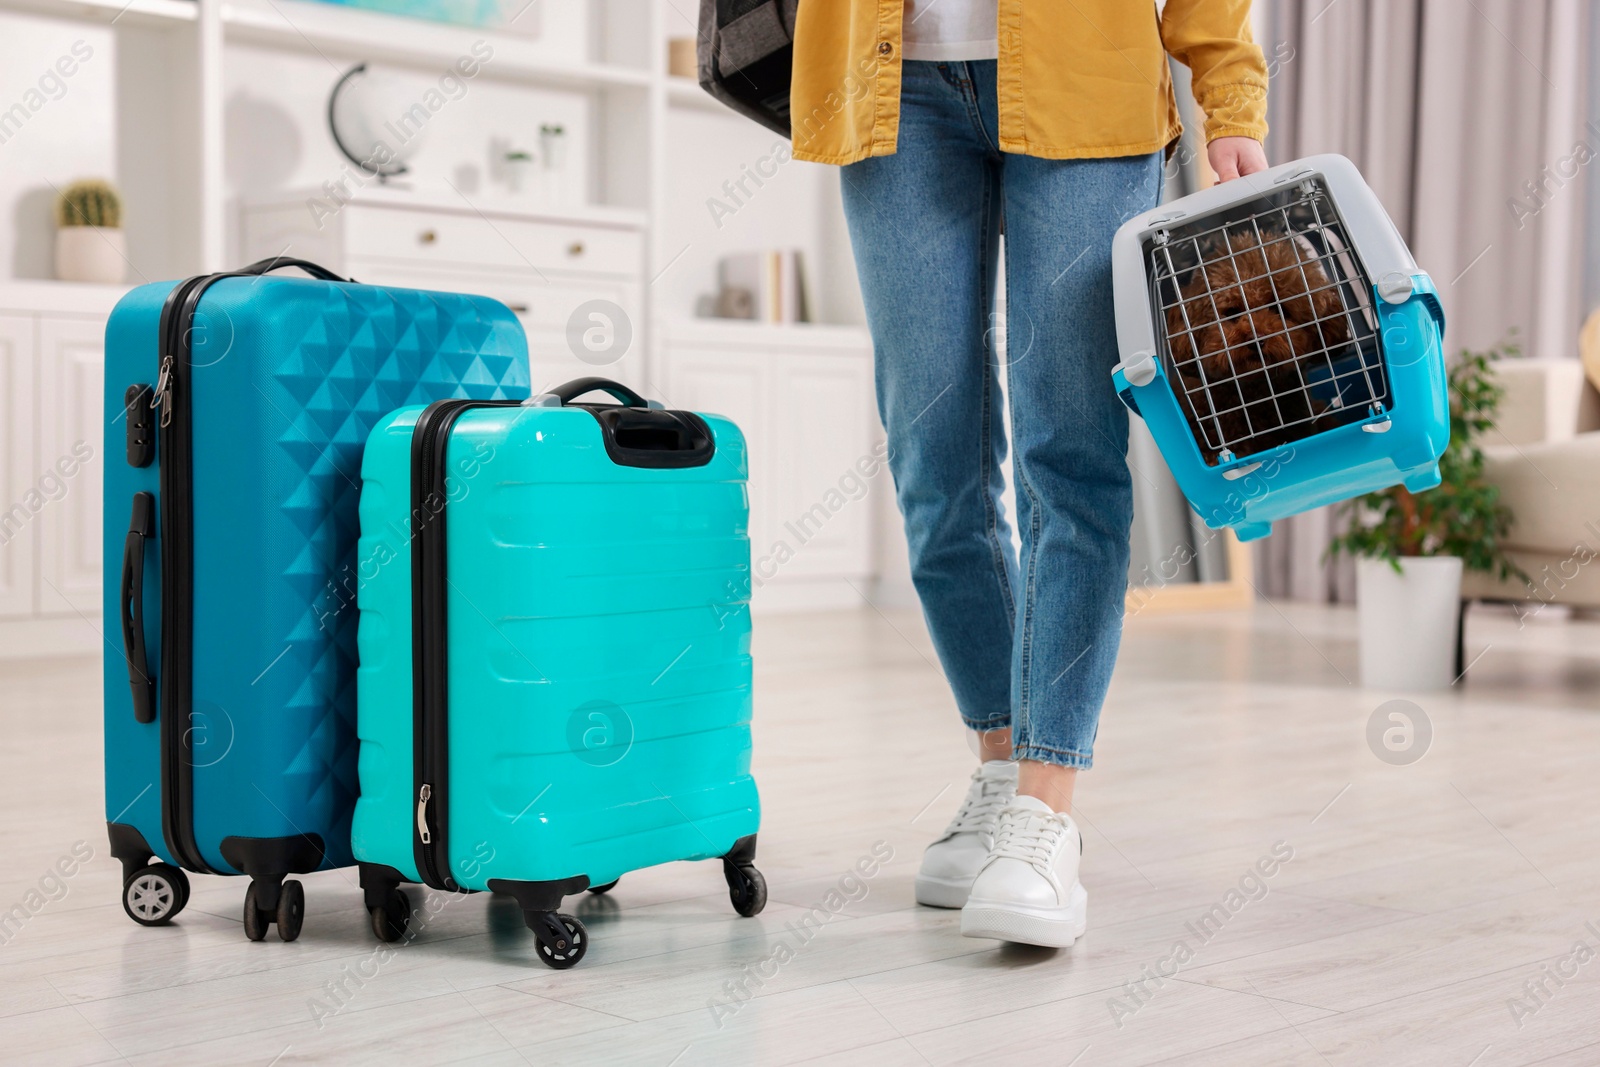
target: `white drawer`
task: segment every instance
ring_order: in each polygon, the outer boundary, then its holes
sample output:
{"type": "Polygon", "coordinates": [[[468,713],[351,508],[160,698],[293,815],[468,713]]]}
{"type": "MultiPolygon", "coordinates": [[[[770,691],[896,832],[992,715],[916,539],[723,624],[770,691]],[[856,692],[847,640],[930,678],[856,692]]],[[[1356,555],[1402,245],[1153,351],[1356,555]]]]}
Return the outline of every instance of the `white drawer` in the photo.
{"type": "Polygon", "coordinates": [[[350,274],[363,283],[484,295],[503,302],[515,312],[527,330],[563,333],[574,310],[590,300],[605,299],[622,307],[637,332],[639,285],[634,279],[582,278],[569,275],[540,277],[526,270],[489,274],[352,258],[348,263],[350,274]]]}
{"type": "Polygon", "coordinates": [[[345,229],[344,248],[349,259],[380,258],[422,264],[517,268],[538,271],[580,271],[636,276],[642,271],[642,236],[638,231],[580,224],[550,223],[352,204],[342,212],[345,229]]]}

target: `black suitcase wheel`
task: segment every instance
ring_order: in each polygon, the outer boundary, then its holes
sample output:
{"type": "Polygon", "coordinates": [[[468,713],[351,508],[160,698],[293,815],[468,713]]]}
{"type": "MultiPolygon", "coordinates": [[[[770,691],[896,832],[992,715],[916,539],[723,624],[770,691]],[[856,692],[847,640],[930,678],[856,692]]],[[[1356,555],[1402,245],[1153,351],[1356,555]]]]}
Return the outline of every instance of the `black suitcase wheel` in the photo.
{"type": "Polygon", "coordinates": [[[736,912],[743,917],[750,917],[762,912],[767,901],[767,888],[765,880],[760,871],[752,865],[741,865],[724,859],[724,872],[729,888],[730,899],[736,912]]]}
{"type": "Polygon", "coordinates": [[[268,928],[275,919],[274,913],[262,910],[259,906],[259,890],[258,883],[252,879],[245,895],[243,911],[243,925],[245,934],[249,940],[258,942],[264,940],[268,928]]]}
{"type": "Polygon", "coordinates": [[[587,932],[583,923],[574,916],[552,912],[525,912],[525,921],[537,939],[540,958],[548,966],[555,969],[567,969],[577,964],[585,955],[587,947],[587,932]]]}
{"type": "Polygon", "coordinates": [[[122,898],[125,911],[132,920],[144,926],[164,925],[182,911],[189,898],[189,884],[183,871],[169,864],[157,863],[142,867],[124,882],[122,898]]]}
{"type": "Polygon", "coordinates": [[[603,894],[608,892],[612,889],[619,883],[620,879],[615,879],[610,882],[601,885],[588,887],[588,891],[595,894],[603,894]]]}
{"type": "Polygon", "coordinates": [[[302,885],[298,880],[287,880],[282,884],[276,914],[276,921],[279,938],[284,942],[293,942],[300,935],[304,914],[304,893],[302,885]]]}
{"type": "Polygon", "coordinates": [[[384,905],[369,909],[372,931],[379,940],[386,943],[398,941],[403,937],[408,927],[411,914],[411,904],[406,894],[397,888],[390,892],[384,905]]]}

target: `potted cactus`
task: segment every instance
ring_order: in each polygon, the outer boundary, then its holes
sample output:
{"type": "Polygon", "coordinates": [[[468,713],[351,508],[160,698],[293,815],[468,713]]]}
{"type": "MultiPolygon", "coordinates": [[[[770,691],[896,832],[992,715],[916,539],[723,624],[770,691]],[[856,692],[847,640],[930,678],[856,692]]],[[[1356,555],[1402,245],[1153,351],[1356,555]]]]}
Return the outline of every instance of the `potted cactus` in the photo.
{"type": "Polygon", "coordinates": [[[125,236],[120,227],[122,209],[119,195],[110,183],[99,179],[86,179],[73,182],[58,194],[55,209],[57,227],[55,265],[57,278],[66,281],[117,284],[123,281],[127,265],[125,236]]]}

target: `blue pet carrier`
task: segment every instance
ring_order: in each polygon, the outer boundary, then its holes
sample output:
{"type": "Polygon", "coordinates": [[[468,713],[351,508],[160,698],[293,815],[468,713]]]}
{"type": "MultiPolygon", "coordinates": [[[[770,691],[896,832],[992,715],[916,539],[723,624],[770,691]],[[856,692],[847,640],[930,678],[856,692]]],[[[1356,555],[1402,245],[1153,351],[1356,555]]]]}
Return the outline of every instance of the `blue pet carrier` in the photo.
{"type": "Polygon", "coordinates": [[[1417,492],[1439,484],[1438,461],[1449,439],[1441,304],[1429,275],[1420,270],[1376,197],[1349,159],[1321,154],[1192,194],[1131,219],[1114,237],[1115,313],[1121,358],[1112,375],[1123,403],[1143,418],[1190,505],[1211,528],[1231,527],[1245,542],[1268,535],[1272,521],[1400,483],[1417,492]]]}

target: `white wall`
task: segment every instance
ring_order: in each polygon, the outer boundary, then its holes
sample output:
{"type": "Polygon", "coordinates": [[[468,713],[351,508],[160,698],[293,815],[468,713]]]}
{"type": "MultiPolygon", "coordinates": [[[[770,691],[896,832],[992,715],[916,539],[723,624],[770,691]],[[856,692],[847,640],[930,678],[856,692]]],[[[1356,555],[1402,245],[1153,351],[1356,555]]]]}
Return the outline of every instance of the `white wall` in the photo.
{"type": "Polygon", "coordinates": [[[0,16],[0,114],[11,112],[0,132],[0,277],[53,278],[53,189],[81,177],[115,178],[116,138],[113,103],[116,61],[112,30],[76,21],[62,21],[8,12],[0,16]],[[64,78],[54,65],[64,56],[75,72],[64,78]],[[80,56],[86,49],[89,57],[79,62],[71,50],[77,42],[80,56]]]}

